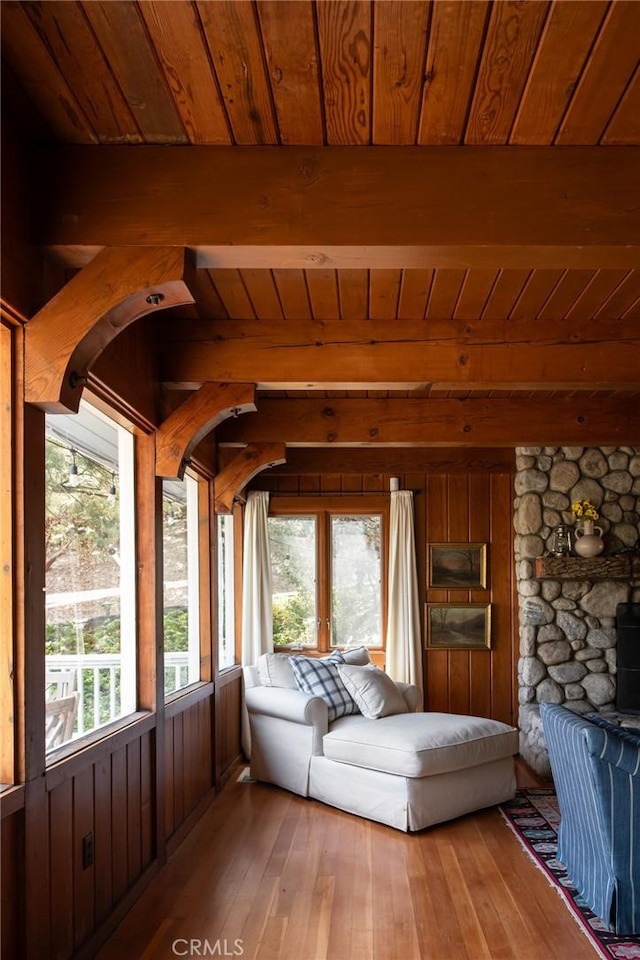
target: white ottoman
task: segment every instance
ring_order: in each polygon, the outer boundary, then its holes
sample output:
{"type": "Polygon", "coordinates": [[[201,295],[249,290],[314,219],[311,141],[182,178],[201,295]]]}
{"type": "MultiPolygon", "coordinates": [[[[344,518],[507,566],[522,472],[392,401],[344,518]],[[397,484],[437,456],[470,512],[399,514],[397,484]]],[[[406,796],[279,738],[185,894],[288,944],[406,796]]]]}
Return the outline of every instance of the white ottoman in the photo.
{"type": "Polygon", "coordinates": [[[357,715],[340,718],[323,738],[323,756],[313,756],[310,769],[309,795],[336,807],[408,831],[414,831],[511,798],[515,792],[514,756],[518,750],[518,732],[515,728],[501,722],[484,718],[428,712],[400,714],[371,721],[357,715]]]}

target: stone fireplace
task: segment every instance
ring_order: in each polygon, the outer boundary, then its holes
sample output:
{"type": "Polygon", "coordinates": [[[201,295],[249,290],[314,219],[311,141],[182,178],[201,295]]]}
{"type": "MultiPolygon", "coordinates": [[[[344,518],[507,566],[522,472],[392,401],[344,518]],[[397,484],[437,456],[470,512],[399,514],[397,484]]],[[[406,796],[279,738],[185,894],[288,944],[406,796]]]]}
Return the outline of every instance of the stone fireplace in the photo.
{"type": "Polygon", "coordinates": [[[616,709],[616,640],[615,619],[617,604],[640,601],[640,581],[629,551],[640,549],[640,448],[626,447],[517,448],[514,511],[514,546],[519,604],[520,659],[518,669],[520,752],[528,764],[543,776],[550,773],[539,713],[540,702],[560,703],[579,714],[616,709]],[[555,528],[561,523],[572,525],[571,502],[588,498],[597,507],[606,547],[601,558],[557,564],[542,560],[551,550],[555,528]]]}

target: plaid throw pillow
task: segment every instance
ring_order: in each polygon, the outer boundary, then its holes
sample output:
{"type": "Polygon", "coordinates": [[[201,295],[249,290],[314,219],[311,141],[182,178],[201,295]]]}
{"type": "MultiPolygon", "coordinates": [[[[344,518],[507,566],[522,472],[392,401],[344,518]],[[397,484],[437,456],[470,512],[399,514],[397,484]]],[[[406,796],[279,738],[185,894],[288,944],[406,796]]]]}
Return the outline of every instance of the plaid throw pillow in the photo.
{"type": "Polygon", "coordinates": [[[330,722],[341,716],[359,712],[357,705],[347,690],[338,673],[338,664],[344,663],[344,658],[339,651],[335,651],[327,658],[320,660],[307,657],[291,656],[291,665],[299,690],[322,698],[328,704],[328,718],[330,722]]]}

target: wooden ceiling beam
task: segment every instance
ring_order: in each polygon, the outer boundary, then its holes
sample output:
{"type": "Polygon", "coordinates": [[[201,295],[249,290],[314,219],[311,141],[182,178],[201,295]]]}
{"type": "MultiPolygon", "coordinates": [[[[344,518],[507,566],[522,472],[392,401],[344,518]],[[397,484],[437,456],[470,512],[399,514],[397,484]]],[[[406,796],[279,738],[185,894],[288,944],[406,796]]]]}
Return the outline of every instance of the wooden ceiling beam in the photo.
{"type": "Polygon", "coordinates": [[[637,360],[640,343],[639,332],[624,328],[622,339],[615,324],[601,324],[602,334],[584,342],[576,331],[566,331],[557,323],[555,341],[493,342],[481,335],[482,325],[477,326],[475,335],[428,340],[429,323],[422,321],[393,322],[375,321],[290,323],[281,321],[268,322],[207,322],[197,339],[189,341],[166,340],[160,347],[160,379],[169,386],[193,389],[209,379],[222,382],[250,382],[273,389],[359,389],[365,383],[372,389],[403,389],[424,384],[445,385],[449,389],[588,389],[640,388],[640,369],[637,360]]]}
{"type": "Polygon", "coordinates": [[[39,185],[32,236],[33,243],[58,249],[63,257],[91,256],[99,246],[161,244],[194,247],[198,266],[343,267],[383,265],[387,266],[586,266],[640,266],[640,239],[636,212],[640,205],[640,147],[491,147],[459,146],[417,147],[209,147],[205,146],[120,148],[116,146],[39,145],[37,159],[39,185]]]}
{"type": "Polygon", "coordinates": [[[168,479],[182,479],[186,461],[200,441],[212,430],[227,418],[256,410],[254,384],[209,383],[205,384],[182,403],[162,424],[156,433],[156,476],[168,479]]]}
{"type": "Polygon", "coordinates": [[[267,443],[265,444],[250,444],[240,451],[236,451],[233,457],[216,476],[214,481],[215,507],[215,513],[230,513],[235,499],[254,476],[260,472],[281,463],[286,461],[286,448],[284,443],[267,443]]]}
{"type": "MultiPolygon", "coordinates": [[[[397,447],[391,451],[385,447],[365,447],[315,448],[287,447],[285,463],[274,466],[269,475],[280,476],[366,475],[449,474],[483,473],[501,471],[509,472],[515,470],[515,454],[513,448],[473,448],[460,446],[453,448],[417,448],[397,447]]],[[[223,469],[239,452],[236,446],[218,446],[218,459],[219,469],[223,469]]]]}
{"type": "Polygon", "coordinates": [[[89,369],[107,345],[125,328],[139,318],[155,310],[194,302],[185,280],[190,269],[184,249],[149,246],[143,249],[109,248],[103,250],[59,291],[25,326],[25,400],[50,412],[77,412],[89,369]]]}
{"type": "Polygon", "coordinates": [[[519,399],[448,399],[444,400],[404,399],[364,399],[342,400],[262,399],[257,414],[221,425],[216,434],[217,442],[254,443],[286,441],[288,447],[302,446],[381,445],[391,447],[414,446],[501,446],[615,444],[632,444],[640,442],[640,421],[636,400],[590,398],[582,397],[527,400],[519,399]]]}

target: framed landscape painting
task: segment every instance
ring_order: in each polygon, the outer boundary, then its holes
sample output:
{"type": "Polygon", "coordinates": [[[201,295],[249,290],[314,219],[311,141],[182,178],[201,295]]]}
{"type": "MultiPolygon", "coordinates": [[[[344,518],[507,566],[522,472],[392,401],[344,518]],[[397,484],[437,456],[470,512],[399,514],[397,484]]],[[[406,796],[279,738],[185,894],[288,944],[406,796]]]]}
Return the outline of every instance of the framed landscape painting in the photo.
{"type": "Polygon", "coordinates": [[[427,647],[435,649],[490,649],[491,642],[490,604],[474,603],[466,604],[444,603],[427,603],[425,633],[427,647]]]}
{"type": "Polygon", "coordinates": [[[428,545],[428,586],[434,588],[457,589],[485,589],[487,584],[486,575],[486,564],[487,544],[482,542],[474,543],[465,542],[449,543],[432,543],[428,545]]]}

